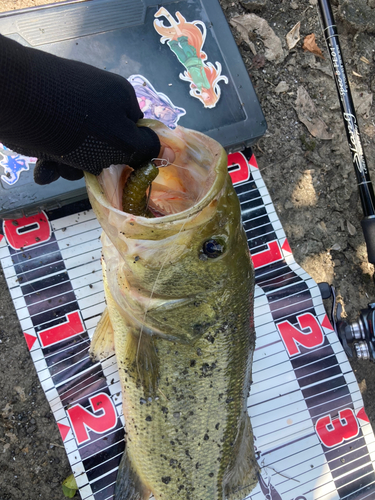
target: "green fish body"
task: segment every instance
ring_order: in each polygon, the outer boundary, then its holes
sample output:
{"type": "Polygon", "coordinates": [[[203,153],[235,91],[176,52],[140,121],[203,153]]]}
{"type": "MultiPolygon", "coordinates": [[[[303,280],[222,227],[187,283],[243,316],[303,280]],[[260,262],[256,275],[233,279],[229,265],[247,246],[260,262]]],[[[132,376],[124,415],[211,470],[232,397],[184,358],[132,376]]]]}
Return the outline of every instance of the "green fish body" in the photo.
{"type": "Polygon", "coordinates": [[[126,431],[126,449],[119,469],[116,487],[116,500],[148,499],[151,492],[157,500],[232,500],[245,498],[257,483],[258,477],[251,426],[246,404],[251,382],[251,367],[255,341],[253,321],[253,269],[242,223],[239,203],[228,173],[226,153],[216,142],[202,134],[179,127],[173,132],[157,122],[145,121],[177,155],[173,166],[162,168],[152,187],[150,205],[160,216],[148,219],[121,211],[121,185],[126,177],[120,167],[111,167],[98,178],[86,173],[86,182],[92,207],[103,229],[103,275],[107,307],[94,335],[91,351],[98,358],[108,355],[113,348],[116,355],[123,392],[123,407],[126,431]]]}

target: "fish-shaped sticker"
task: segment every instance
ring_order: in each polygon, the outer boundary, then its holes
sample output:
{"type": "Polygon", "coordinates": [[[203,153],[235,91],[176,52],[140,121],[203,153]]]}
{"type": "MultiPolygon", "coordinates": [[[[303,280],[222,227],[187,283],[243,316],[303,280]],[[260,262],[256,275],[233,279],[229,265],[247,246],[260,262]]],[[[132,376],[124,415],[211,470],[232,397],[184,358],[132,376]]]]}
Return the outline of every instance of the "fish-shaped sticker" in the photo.
{"type": "Polygon", "coordinates": [[[164,44],[166,42],[170,49],[176,56],[181,64],[185,67],[185,71],[179,75],[181,79],[190,82],[190,95],[200,100],[203,104],[205,108],[212,108],[216,106],[221,94],[221,90],[218,84],[221,80],[228,84],[228,78],[221,74],[222,68],[220,62],[215,62],[215,65],[207,61],[207,54],[202,50],[206,37],[206,26],[202,21],[196,20],[188,22],[179,11],[176,12],[177,22],[172,16],[163,6],[155,13],[154,28],[161,36],[160,42],[164,44]],[[165,17],[170,24],[166,27],[160,17],[165,17]]]}

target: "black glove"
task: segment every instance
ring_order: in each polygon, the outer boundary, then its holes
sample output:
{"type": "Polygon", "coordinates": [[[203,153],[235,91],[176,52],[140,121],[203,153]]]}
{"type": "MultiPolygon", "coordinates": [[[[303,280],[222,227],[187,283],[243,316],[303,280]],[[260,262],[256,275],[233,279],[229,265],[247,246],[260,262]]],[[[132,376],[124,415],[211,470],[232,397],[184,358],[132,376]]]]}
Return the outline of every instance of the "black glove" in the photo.
{"type": "Polygon", "coordinates": [[[160,154],[160,142],[156,134],[149,128],[136,126],[136,122],[143,116],[132,85],[123,77],[80,62],[60,58],[36,49],[27,48],[10,39],[0,35],[0,140],[9,148],[21,154],[39,158],[33,174],[37,184],[48,184],[61,176],[72,180],[83,177],[83,170],[99,175],[102,169],[114,164],[128,164],[134,169],[160,154]]]}

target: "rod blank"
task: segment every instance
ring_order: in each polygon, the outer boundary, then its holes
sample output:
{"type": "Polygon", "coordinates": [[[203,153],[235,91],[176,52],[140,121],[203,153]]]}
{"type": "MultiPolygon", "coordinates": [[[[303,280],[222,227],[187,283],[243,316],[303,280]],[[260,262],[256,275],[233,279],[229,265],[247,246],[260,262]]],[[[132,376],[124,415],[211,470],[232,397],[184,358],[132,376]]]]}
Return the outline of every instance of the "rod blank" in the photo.
{"type": "Polygon", "coordinates": [[[375,199],[373,186],[370,178],[369,171],[361,140],[358,122],[352,98],[339,41],[338,34],[329,0],[318,0],[318,4],[321,16],[323,31],[331,61],[344,124],[348,143],[357,180],[364,218],[361,222],[367,248],[369,262],[375,264],[375,199]]]}

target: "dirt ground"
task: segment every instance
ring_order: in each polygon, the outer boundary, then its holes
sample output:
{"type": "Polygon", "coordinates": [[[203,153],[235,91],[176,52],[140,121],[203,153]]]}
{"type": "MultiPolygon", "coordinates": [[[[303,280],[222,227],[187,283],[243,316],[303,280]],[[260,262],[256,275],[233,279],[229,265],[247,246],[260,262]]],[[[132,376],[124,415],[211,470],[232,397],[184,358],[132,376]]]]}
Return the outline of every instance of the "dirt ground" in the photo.
{"type": "MultiPolygon", "coordinates": [[[[254,13],[266,21],[280,41],[270,39],[270,32],[251,32],[248,38],[232,25],[232,30],[253,83],[268,124],[268,131],[254,149],[263,176],[282,223],[297,262],[318,282],[327,281],[335,286],[349,320],[354,320],[362,308],[375,299],[374,268],[368,264],[361,227],[362,211],[327,51],[324,43],[315,0],[248,0],[236,1],[220,0],[228,21],[238,24],[244,14],[254,13]],[[317,45],[322,51],[324,59],[302,49],[304,37],[315,33],[317,45]],[[299,106],[303,98],[308,109],[310,125],[318,116],[324,123],[318,122],[313,136],[302,122],[303,118],[299,106]],[[288,49],[286,35],[300,21],[300,39],[294,48],[288,49]],[[313,104],[307,106],[307,93],[313,104]]],[[[0,500],[36,499],[63,500],[61,482],[71,472],[55,421],[40,386],[1,271],[0,272],[0,500]]],[[[350,83],[356,104],[363,141],[371,175],[375,178],[375,127],[372,93],[375,89],[375,0],[335,0],[333,4],[350,83]]],[[[353,360],[352,365],[362,392],[367,413],[375,426],[375,367],[371,362],[353,360]]],[[[2,0],[0,10],[5,11],[48,3],[43,0],[2,0]]]]}

